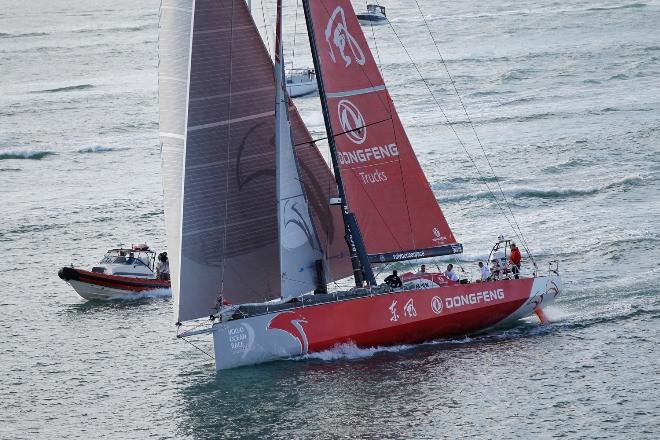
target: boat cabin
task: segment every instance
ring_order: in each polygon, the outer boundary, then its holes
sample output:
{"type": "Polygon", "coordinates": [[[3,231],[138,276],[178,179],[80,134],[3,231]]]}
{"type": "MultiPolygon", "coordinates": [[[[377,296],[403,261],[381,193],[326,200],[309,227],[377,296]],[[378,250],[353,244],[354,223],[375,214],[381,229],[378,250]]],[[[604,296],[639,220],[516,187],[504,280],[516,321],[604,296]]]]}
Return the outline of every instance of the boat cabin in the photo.
{"type": "Polygon", "coordinates": [[[155,260],[155,252],[151,250],[145,245],[135,245],[130,248],[117,248],[108,250],[98,264],[91,268],[92,272],[110,275],[151,278],[155,278],[154,270],[155,260]]]}
{"type": "Polygon", "coordinates": [[[386,11],[385,7],[380,5],[374,4],[368,4],[367,7],[367,12],[375,14],[381,14],[386,17],[386,11]]]}

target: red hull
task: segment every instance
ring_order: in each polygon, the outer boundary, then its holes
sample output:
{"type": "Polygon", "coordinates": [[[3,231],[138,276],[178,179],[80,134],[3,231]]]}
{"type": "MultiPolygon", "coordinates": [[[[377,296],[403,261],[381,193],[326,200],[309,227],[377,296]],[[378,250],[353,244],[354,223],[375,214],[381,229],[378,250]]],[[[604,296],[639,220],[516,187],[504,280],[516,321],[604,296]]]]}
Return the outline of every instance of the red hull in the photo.
{"type": "Polygon", "coordinates": [[[281,357],[331,349],[341,344],[350,343],[362,348],[417,343],[440,338],[473,333],[484,330],[506,320],[522,318],[551,303],[560,293],[560,277],[543,277],[532,279],[506,280],[468,284],[452,284],[440,287],[381,294],[312,305],[216,324],[214,331],[217,370],[267,361],[281,357]]]}

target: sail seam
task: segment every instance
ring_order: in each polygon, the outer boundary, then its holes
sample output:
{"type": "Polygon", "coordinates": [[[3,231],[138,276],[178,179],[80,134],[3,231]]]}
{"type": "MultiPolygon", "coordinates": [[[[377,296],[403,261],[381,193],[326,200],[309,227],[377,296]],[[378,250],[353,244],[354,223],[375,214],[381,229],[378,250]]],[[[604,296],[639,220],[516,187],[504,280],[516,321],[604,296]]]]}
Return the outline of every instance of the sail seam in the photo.
{"type": "Polygon", "coordinates": [[[274,215],[268,215],[260,217],[254,218],[247,220],[243,220],[235,222],[229,223],[229,222],[222,225],[215,226],[206,228],[202,228],[194,230],[190,230],[182,235],[186,237],[212,231],[227,229],[234,226],[244,225],[247,223],[254,223],[259,222],[266,219],[271,219],[274,215]]]}
{"type": "Polygon", "coordinates": [[[386,90],[386,86],[384,84],[382,85],[359,89],[349,90],[341,92],[327,92],[326,95],[329,98],[338,98],[354,96],[359,95],[386,90]]]}
{"type": "Polygon", "coordinates": [[[187,78],[180,78],[168,76],[163,76],[161,75],[159,79],[159,80],[163,81],[164,80],[168,81],[172,81],[184,83],[187,83],[187,78]]]}
{"type": "Polygon", "coordinates": [[[161,6],[161,9],[170,10],[175,10],[189,13],[192,12],[192,9],[189,9],[171,6],[161,6]]]}
{"type": "Polygon", "coordinates": [[[261,118],[274,115],[274,111],[266,112],[239,118],[235,118],[222,121],[188,127],[187,131],[190,132],[227,125],[234,123],[242,122],[261,118]]]}
{"type": "Polygon", "coordinates": [[[185,135],[181,134],[169,133],[164,132],[160,132],[159,135],[161,137],[169,138],[173,138],[183,140],[185,140],[185,135]]]}
{"type": "MultiPolygon", "coordinates": [[[[268,91],[272,90],[272,87],[262,87],[260,88],[251,88],[251,89],[239,92],[232,92],[232,96],[248,94],[259,92],[268,91]]],[[[229,97],[228,93],[223,94],[219,94],[200,97],[191,99],[191,101],[196,102],[213,99],[220,98],[229,97]]]]}
{"type": "MultiPolygon", "coordinates": [[[[208,30],[200,31],[195,32],[195,35],[201,35],[214,33],[225,32],[231,32],[232,28],[215,28],[217,29],[212,29],[208,30]]],[[[247,26],[237,26],[233,28],[234,30],[250,29],[253,27],[249,25],[245,25],[247,26]]]]}

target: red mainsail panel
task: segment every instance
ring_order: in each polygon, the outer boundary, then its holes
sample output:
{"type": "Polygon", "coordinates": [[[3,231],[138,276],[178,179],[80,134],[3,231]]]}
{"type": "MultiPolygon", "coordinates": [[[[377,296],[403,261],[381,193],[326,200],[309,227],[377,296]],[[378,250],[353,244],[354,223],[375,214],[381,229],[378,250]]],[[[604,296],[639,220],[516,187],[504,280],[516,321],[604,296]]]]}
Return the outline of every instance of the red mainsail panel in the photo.
{"type": "Polygon", "coordinates": [[[380,254],[438,247],[457,243],[432,192],[419,164],[378,69],[349,0],[318,0],[310,2],[315,38],[342,175],[350,209],[356,214],[369,254],[380,254]]]}

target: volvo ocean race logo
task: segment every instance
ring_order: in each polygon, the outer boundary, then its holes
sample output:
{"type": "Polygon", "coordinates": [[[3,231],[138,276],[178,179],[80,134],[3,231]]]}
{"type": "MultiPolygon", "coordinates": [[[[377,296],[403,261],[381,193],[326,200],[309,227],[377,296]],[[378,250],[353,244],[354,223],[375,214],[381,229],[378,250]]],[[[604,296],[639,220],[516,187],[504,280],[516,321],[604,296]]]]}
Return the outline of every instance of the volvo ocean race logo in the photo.
{"type": "Polygon", "coordinates": [[[350,101],[346,99],[339,101],[338,106],[337,105],[339,121],[344,132],[353,143],[357,144],[361,144],[365,141],[367,136],[364,117],[356,106],[350,101]]]}
{"type": "Polygon", "coordinates": [[[342,7],[338,6],[331,15],[325,31],[325,38],[330,50],[330,56],[333,62],[337,62],[335,53],[333,46],[338,50],[339,54],[345,63],[345,67],[349,66],[353,60],[360,65],[364,65],[366,60],[364,53],[353,36],[348,32],[344,10],[342,7]],[[350,50],[350,56],[346,53],[350,50]]]}
{"type": "Polygon", "coordinates": [[[255,337],[253,328],[248,324],[243,323],[241,325],[227,329],[227,333],[231,351],[235,354],[242,353],[242,357],[245,357],[252,348],[255,337]]]}
{"type": "Polygon", "coordinates": [[[297,340],[300,344],[301,350],[301,354],[307,353],[308,349],[308,340],[302,324],[309,322],[303,317],[295,312],[290,311],[288,312],[284,312],[279,314],[270,321],[267,326],[267,330],[277,329],[289,334],[297,340]]]}

